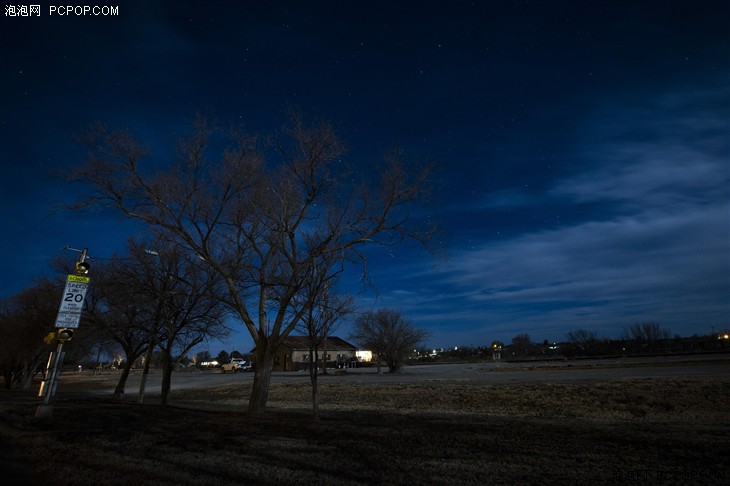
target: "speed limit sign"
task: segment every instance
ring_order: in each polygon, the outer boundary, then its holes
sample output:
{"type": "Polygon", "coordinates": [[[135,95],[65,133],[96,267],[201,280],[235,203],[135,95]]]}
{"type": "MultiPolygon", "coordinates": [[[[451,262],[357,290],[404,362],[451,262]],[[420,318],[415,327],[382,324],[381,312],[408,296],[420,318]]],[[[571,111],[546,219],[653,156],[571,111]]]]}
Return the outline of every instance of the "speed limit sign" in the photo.
{"type": "Polygon", "coordinates": [[[64,290],[57,317],[55,327],[60,328],[78,328],[79,323],[85,296],[90,278],[76,275],[68,275],[66,285],[64,290]]]}

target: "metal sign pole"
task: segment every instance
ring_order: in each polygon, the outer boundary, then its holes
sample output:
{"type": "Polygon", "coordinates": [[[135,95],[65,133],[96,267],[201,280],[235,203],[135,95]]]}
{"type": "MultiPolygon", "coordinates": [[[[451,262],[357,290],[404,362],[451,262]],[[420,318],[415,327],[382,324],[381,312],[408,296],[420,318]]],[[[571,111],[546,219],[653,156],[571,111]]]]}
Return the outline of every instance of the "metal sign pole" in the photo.
{"type": "Polygon", "coordinates": [[[89,265],[85,261],[87,257],[88,249],[83,249],[78,261],[75,266],[76,275],[68,275],[66,285],[57,316],[55,327],[60,329],[55,333],[49,334],[47,343],[57,342],[56,352],[51,352],[46,370],[46,375],[40,387],[38,396],[43,398],[43,403],[37,407],[35,417],[40,418],[51,417],[53,412],[53,399],[56,389],[58,376],[61,372],[64,357],[63,350],[63,341],[70,340],[73,333],[73,329],[78,328],[89,278],[84,276],[89,271],[89,265]]]}
{"type": "Polygon", "coordinates": [[[53,361],[48,371],[48,375],[44,381],[47,382],[44,392],[44,403],[48,404],[52,401],[52,397],[55,393],[56,384],[58,375],[62,366],[62,361],[63,355],[62,353],[63,343],[59,342],[56,350],[53,354],[53,361]]]}
{"type": "Polygon", "coordinates": [[[46,377],[43,381],[38,395],[43,397],[43,403],[37,407],[35,417],[40,418],[51,417],[53,412],[53,405],[52,401],[55,393],[57,377],[60,372],[63,355],[62,353],[63,343],[59,341],[56,351],[51,353],[49,360],[49,366],[46,373],[46,377]]]}

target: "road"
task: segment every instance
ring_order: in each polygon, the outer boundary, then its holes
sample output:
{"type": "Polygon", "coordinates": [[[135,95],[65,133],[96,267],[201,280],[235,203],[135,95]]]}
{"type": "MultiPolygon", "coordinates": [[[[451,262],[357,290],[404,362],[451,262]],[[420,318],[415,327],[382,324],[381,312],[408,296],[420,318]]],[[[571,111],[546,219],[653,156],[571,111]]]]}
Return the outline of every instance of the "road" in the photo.
{"type": "MultiPolygon", "coordinates": [[[[345,373],[332,370],[325,376],[320,374],[320,383],[397,384],[405,383],[452,382],[489,385],[543,383],[595,383],[633,379],[666,378],[675,377],[680,378],[693,377],[727,379],[730,375],[730,353],[723,354],[656,357],[599,359],[565,361],[474,363],[407,366],[402,372],[377,374],[375,368],[360,368],[348,369],[345,373]]],[[[57,399],[94,395],[99,396],[111,396],[119,378],[119,372],[105,372],[93,376],[85,373],[62,373],[57,390],[57,399]]],[[[253,382],[253,373],[222,374],[217,370],[204,371],[174,372],[171,389],[200,388],[229,384],[253,382]]],[[[0,402],[37,401],[37,386],[30,390],[1,390],[0,402]]],[[[272,383],[309,382],[308,372],[274,372],[272,376],[272,383]]],[[[146,393],[158,394],[161,383],[161,374],[152,372],[146,381],[146,393]]],[[[128,379],[126,390],[127,396],[135,396],[139,390],[141,375],[134,372],[128,379]]]]}
{"type": "MultiPolygon", "coordinates": [[[[629,379],[670,377],[712,377],[727,378],[730,374],[730,354],[637,358],[621,358],[548,362],[474,363],[407,366],[402,372],[377,374],[375,368],[359,368],[349,369],[344,373],[338,373],[333,370],[326,376],[320,376],[320,383],[334,382],[353,383],[412,383],[434,381],[450,381],[478,384],[601,382],[629,379]]],[[[216,370],[199,372],[177,372],[173,374],[172,389],[196,388],[253,381],[253,373],[222,374],[216,370]]],[[[308,382],[308,372],[274,372],[271,383],[308,382]]],[[[107,375],[94,378],[109,385],[98,389],[102,393],[112,393],[118,375],[107,375]]],[[[146,389],[152,392],[159,390],[161,378],[159,374],[153,373],[148,377],[146,389]]],[[[126,389],[128,394],[135,393],[139,390],[140,376],[133,374],[128,381],[126,389]]],[[[58,393],[63,389],[64,383],[81,379],[62,375],[58,393]]]]}

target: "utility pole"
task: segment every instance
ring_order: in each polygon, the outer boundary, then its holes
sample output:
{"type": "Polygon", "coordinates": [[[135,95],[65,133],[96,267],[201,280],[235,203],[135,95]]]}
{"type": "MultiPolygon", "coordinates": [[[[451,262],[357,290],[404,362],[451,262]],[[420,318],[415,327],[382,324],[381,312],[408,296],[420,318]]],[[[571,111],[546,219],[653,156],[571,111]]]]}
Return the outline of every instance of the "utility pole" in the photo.
{"type": "Polygon", "coordinates": [[[35,418],[51,418],[53,411],[53,398],[56,392],[57,380],[62,368],[64,355],[63,350],[64,343],[72,339],[74,331],[79,325],[81,313],[83,309],[83,303],[90,279],[86,276],[91,266],[86,262],[88,249],[76,250],[67,247],[65,248],[82,253],[75,265],[75,274],[68,274],[66,284],[62,297],[55,325],[56,330],[49,333],[44,339],[45,344],[57,344],[56,350],[50,352],[43,380],[40,387],[38,396],[43,398],[43,403],[36,408],[35,418]]]}

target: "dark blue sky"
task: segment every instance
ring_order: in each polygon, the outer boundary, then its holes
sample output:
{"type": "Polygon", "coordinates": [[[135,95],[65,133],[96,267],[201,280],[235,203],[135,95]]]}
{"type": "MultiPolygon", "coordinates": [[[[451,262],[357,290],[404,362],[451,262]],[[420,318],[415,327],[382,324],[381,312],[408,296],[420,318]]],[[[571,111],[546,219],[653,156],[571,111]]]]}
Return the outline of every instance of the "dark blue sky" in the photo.
{"type": "MultiPolygon", "coordinates": [[[[50,271],[47,263],[65,247],[86,248],[99,259],[121,250],[132,227],[105,213],[78,215],[57,209],[52,201],[75,199],[85,188],[59,183],[47,174],[67,170],[84,161],[84,151],[72,138],[96,119],[132,129],[164,161],[176,133],[184,131],[196,113],[211,114],[225,124],[243,122],[253,132],[268,132],[280,126],[286,105],[298,105],[307,116],[331,118],[348,144],[351,161],[365,166],[395,145],[411,156],[433,159],[438,164],[436,201],[427,211],[443,224],[444,254],[438,259],[404,248],[390,255],[373,249],[371,274],[380,291],[359,296],[360,307],[399,307],[415,324],[433,331],[433,346],[480,345],[526,332],[536,341],[564,339],[567,331],[585,327],[603,337],[618,337],[625,325],[652,320],[683,336],[730,326],[730,4],[725,1],[482,1],[237,2],[153,1],[117,2],[119,16],[50,16],[45,1],[39,17],[2,17],[0,232],[2,253],[0,298],[17,292],[50,271]]],[[[233,347],[246,349],[251,339],[243,332],[232,340],[233,347]]]]}

